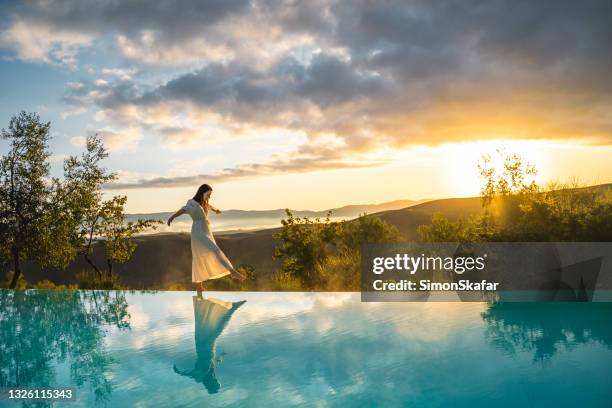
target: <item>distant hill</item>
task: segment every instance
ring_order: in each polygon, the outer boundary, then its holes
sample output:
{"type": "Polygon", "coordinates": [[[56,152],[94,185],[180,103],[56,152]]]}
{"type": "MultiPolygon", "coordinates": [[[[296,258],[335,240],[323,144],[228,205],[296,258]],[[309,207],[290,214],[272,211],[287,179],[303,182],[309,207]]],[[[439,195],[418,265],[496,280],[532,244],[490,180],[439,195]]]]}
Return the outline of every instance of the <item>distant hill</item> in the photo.
{"type": "MultiPolygon", "coordinates": [[[[286,218],[285,209],[263,210],[241,210],[231,209],[225,211],[220,215],[210,213],[210,219],[215,231],[235,231],[254,230],[279,226],[281,219],[286,218]]],[[[397,200],[378,204],[349,205],[322,211],[300,210],[291,210],[297,217],[320,218],[325,218],[327,213],[331,211],[334,220],[355,218],[364,213],[370,214],[379,212],[404,208],[421,203],[427,200],[397,200]]],[[[191,222],[189,216],[185,215],[176,219],[170,228],[165,223],[170,216],[173,212],[151,213],[127,214],[126,221],[133,221],[146,218],[150,219],[161,220],[164,224],[159,226],[156,232],[190,232],[191,222]]]]}
{"type": "Polygon", "coordinates": [[[437,212],[445,214],[451,221],[455,221],[459,218],[480,213],[482,210],[480,197],[471,197],[469,198],[456,198],[435,200],[406,208],[376,213],[380,218],[387,222],[396,226],[404,237],[409,240],[415,240],[419,237],[416,231],[419,225],[427,224],[431,222],[432,215],[437,212]]]}

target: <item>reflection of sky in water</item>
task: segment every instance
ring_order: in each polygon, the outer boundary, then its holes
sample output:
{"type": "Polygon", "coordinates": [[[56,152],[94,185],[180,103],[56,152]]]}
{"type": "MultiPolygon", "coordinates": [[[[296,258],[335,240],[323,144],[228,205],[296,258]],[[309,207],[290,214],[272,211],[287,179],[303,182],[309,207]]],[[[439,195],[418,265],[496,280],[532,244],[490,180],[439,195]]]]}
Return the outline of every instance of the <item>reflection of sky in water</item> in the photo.
{"type": "MultiPolygon", "coordinates": [[[[209,293],[204,297],[220,299],[229,303],[247,300],[216,327],[224,310],[218,307],[211,318],[209,307],[198,312],[200,321],[211,325],[204,334],[194,333],[194,299],[189,292],[167,292],[154,294],[126,294],[132,330],[109,329],[104,341],[105,349],[117,360],[107,374],[112,383],[111,406],[281,406],[302,404],[312,406],[607,406],[612,399],[612,321],[612,306],[607,304],[575,304],[489,307],[480,303],[360,303],[358,294],[337,293],[317,294],[291,293],[209,293]],[[175,372],[174,365],[187,372],[199,364],[206,371],[210,359],[214,363],[206,378],[218,381],[219,388],[212,393],[198,380],[175,372]],[[201,350],[207,341],[212,345],[208,350],[201,350]],[[201,348],[196,353],[196,340],[201,348]]],[[[94,400],[85,387],[78,395],[78,402],[69,406],[90,406],[94,400]]]]}

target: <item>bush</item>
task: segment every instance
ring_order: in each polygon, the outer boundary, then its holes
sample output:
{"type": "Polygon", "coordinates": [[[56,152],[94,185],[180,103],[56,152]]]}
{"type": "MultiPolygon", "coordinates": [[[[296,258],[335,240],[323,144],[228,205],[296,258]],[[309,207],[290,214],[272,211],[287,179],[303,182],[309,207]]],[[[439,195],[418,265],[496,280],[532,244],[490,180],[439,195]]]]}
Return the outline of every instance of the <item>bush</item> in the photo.
{"type": "Polygon", "coordinates": [[[282,266],[275,276],[275,281],[279,289],[292,290],[355,290],[359,289],[360,248],[363,243],[398,242],[402,239],[396,227],[385,222],[378,217],[364,214],[354,220],[338,222],[330,221],[330,212],[325,220],[294,217],[291,212],[287,210],[288,217],[282,221],[283,229],[274,236],[282,242],[275,250],[275,258],[282,259],[282,266]]]}
{"type": "Polygon", "coordinates": [[[550,184],[546,190],[536,189],[509,194],[504,196],[498,195],[487,201],[482,215],[453,222],[448,220],[442,213],[433,214],[431,225],[420,225],[417,230],[422,241],[427,242],[467,242],[486,241],[509,242],[601,242],[612,241],[612,186],[581,187],[573,185],[550,184]]]}
{"type": "Polygon", "coordinates": [[[284,270],[280,270],[275,272],[274,277],[274,290],[295,291],[299,291],[303,290],[303,285],[301,279],[288,272],[282,271],[284,270]]]}
{"type": "Polygon", "coordinates": [[[355,250],[349,250],[345,249],[327,255],[323,262],[316,265],[317,273],[323,276],[325,281],[325,289],[329,291],[356,291],[360,290],[360,254],[359,249],[355,250]]]}
{"type": "Polygon", "coordinates": [[[164,290],[171,291],[189,291],[193,290],[193,284],[184,283],[180,282],[175,282],[166,286],[164,290]]]}
{"type": "Polygon", "coordinates": [[[551,189],[545,192],[526,195],[517,203],[518,211],[516,216],[511,218],[508,223],[498,230],[493,238],[500,241],[612,241],[612,188],[608,187],[599,188],[593,187],[582,188],[573,186],[565,186],[553,185],[551,189]]]}
{"type": "Polygon", "coordinates": [[[295,217],[290,210],[286,210],[287,218],[282,220],[282,230],[274,235],[274,238],[280,240],[282,244],[275,248],[274,259],[282,259],[281,271],[276,278],[277,283],[293,287],[297,285],[302,289],[314,289],[324,286],[323,277],[316,271],[316,265],[323,260],[326,254],[339,238],[340,232],[340,223],[330,221],[329,214],[325,220],[295,217]]]}
{"type": "MultiPolygon", "coordinates": [[[[68,289],[70,290],[77,289],[77,285],[72,285],[56,284],[49,280],[42,280],[36,283],[31,283],[26,280],[22,274],[18,279],[16,289],[58,289],[63,290],[68,289]]],[[[13,272],[9,271],[7,275],[7,280],[0,282],[0,288],[9,288],[13,276],[13,272]]]]}
{"type": "MultiPolygon", "coordinates": [[[[14,286],[14,288],[19,289],[24,289],[32,286],[31,285],[28,281],[27,281],[23,275],[24,274],[20,274],[17,281],[16,286],[14,286]]],[[[6,275],[6,280],[1,283],[0,287],[5,288],[9,288],[11,287],[10,283],[11,283],[14,275],[14,271],[8,271],[6,275]]]]}
{"type": "Polygon", "coordinates": [[[444,214],[438,212],[433,215],[431,224],[427,225],[421,225],[416,229],[421,241],[426,242],[472,242],[482,240],[485,228],[482,224],[485,219],[476,218],[460,219],[454,222],[450,221],[444,214]]]}
{"type": "Polygon", "coordinates": [[[77,284],[79,289],[96,289],[113,290],[117,290],[124,289],[120,283],[120,279],[119,275],[114,273],[108,274],[104,274],[100,276],[96,273],[91,271],[82,271],[77,274],[77,284]]]}

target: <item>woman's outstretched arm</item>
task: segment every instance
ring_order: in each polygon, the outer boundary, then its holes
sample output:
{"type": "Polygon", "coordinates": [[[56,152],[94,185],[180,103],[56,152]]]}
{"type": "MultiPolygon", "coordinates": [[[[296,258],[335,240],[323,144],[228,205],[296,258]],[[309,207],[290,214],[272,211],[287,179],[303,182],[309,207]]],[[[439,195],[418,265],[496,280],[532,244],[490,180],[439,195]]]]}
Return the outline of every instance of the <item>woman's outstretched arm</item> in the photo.
{"type": "Polygon", "coordinates": [[[170,217],[167,222],[167,225],[170,226],[170,225],[174,218],[175,218],[181,215],[186,213],[186,212],[183,208],[180,209],[172,215],[170,217]]]}
{"type": "Polygon", "coordinates": [[[218,209],[209,204],[209,208],[214,212],[218,214],[222,213],[220,212],[222,211],[218,209]]]}

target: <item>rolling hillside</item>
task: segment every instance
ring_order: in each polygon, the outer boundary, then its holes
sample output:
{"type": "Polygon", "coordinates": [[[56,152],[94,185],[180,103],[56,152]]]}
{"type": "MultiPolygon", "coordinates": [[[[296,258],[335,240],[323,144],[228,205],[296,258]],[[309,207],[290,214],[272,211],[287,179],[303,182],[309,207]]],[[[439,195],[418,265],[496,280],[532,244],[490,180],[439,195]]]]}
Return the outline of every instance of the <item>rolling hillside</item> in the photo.
{"type": "Polygon", "coordinates": [[[461,217],[465,217],[474,214],[478,214],[481,210],[481,200],[476,196],[471,198],[457,198],[436,200],[402,209],[381,212],[376,214],[385,221],[396,226],[404,237],[409,240],[414,240],[418,238],[416,230],[419,225],[430,223],[433,213],[440,212],[444,214],[451,220],[454,221],[461,217]]]}
{"type": "MultiPolygon", "coordinates": [[[[134,289],[162,289],[182,285],[186,288],[191,288],[191,254],[189,233],[167,232],[140,236],[136,240],[138,247],[131,259],[127,263],[115,266],[115,270],[120,273],[123,283],[134,289]]],[[[278,265],[278,261],[272,260],[275,244],[272,234],[281,228],[271,228],[255,231],[220,234],[215,235],[219,245],[236,266],[246,264],[254,267],[258,280],[262,287],[266,287],[278,265]]],[[[410,241],[418,238],[416,230],[419,225],[430,223],[433,214],[440,211],[451,220],[479,213],[482,209],[479,197],[434,200],[400,209],[387,210],[375,213],[385,221],[397,226],[404,237],[410,241]]],[[[51,269],[43,272],[36,265],[25,265],[25,278],[32,283],[46,278],[57,283],[74,283],[76,273],[90,268],[83,259],[77,259],[65,270],[51,269]]],[[[93,257],[99,265],[104,265],[102,249],[99,245],[95,249],[93,257]]],[[[612,184],[587,187],[591,189],[612,189],[612,184]]]]}
{"type": "MultiPolygon", "coordinates": [[[[230,232],[251,231],[277,227],[286,214],[284,209],[264,210],[241,210],[232,209],[226,210],[220,215],[212,213],[209,216],[216,232],[230,232]]],[[[370,214],[385,211],[399,209],[422,203],[427,200],[397,200],[376,204],[369,204],[351,205],[319,211],[303,210],[291,210],[296,217],[325,218],[327,213],[331,211],[333,220],[352,219],[364,213],[370,214]]],[[[139,219],[150,219],[159,220],[164,223],[158,226],[157,230],[152,232],[189,232],[191,227],[191,219],[186,215],[177,218],[169,228],[165,223],[173,212],[161,212],[157,213],[126,214],[126,221],[135,221],[139,219]]]]}
{"type": "MultiPolygon", "coordinates": [[[[163,289],[180,283],[187,288],[191,288],[191,266],[190,237],[188,233],[159,233],[137,237],[138,248],[128,263],[115,266],[115,270],[121,275],[123,283],[132,288],[163,289]]],[[[216,239],[219,245],[235,265],[248,264],[254,267],[260,283],[264,286],[271,280],[274,271],[278,266],[278,262],[272,259],[275,244],[272,234],[280,228],[273,228],[256,231],[227,234],[216,234],[216,239]]],[[[456,198],[450,199],[436,200],[396,210],[377,212],[382,219],[397,226],[402,234],[409,239],[415,239],[417,226],[430,222],[433,213],[440,211],[448,215],[452,219],[480,212],[480,200],[476,198],[456,198]]],[[[26,265],[25,272],[27,281],[36,282],[42,279],[49,279],[57,283],[73,283],[76,272],[90,268],[83,259],[78,259],[65,270],[54,269],[43,272],[34,265],[26,265]]],[[[101,247],[96,247],[93,257],[99,265],[104,265],[101,247]]]]}

